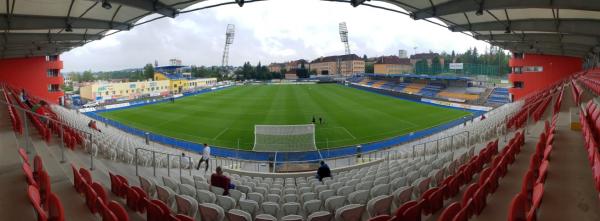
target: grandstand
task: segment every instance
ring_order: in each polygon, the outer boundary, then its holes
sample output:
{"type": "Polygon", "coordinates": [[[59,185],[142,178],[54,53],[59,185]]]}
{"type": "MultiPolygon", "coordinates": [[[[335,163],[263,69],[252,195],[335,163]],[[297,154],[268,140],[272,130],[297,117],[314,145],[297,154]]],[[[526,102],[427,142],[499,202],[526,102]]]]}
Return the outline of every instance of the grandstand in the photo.
{"type": "MultiPolygon", "coordinates": [[[[487,39],[482,33],[488,31],[519,31],[519,40],[544,39],[544,47],[530,49],[531,44],[517,44],[511,33],[493,35],[493,42],[514,51],[511,67],[534,67],[544,60],[551,65],[530,69],[544,72],[514,73],[508,76],[514,87],[490,91],[487,101],[498,106],[481,117],[448,126],[422,137],[384,148],[341,153],[335,156],[322,155],[310,161],[323,160],[331,166],[333,176],[320,181],[310,172],[272,173],[269,164],[277,164],[277,155],[270,159],[253,152],[234,152],[241,155],[215,156],[210,160],[210,173],[194,170],[200,155],[192,149],[178,148],[158,142],[147,143],[145,138],[101,122],[94,128],[88,126],[89,116],[58,105],[53,85],[38,91],[33,83],[55,80],[43,73],[40,77],[29,66],[62,67],[56,56],[43,57],[49,52],[58,53],[80,45],[79,43],[50,50],[21,50],[30,43],[29,38],[59,41],[71,41],[80,37],[85,41],[99,39],[104,32],[78,35],[84,29],[130,29],[136,20],[151,12],[173,17],[193,1],[169,1],[181,3],[171,6],[160,0],[150,4],[139,1],[104,1],[100,4],[76,2],[39,1],[35,8],[27,4],[13,4],[21,14],[8,16],[0,69],[1,74],[0,97],[0,172],[0,216],[2,220],[62,220],[235,221],[269,220],[348,221],[447,221],[484,220],[488,221],[555,220],[600,220],[600,99],[600,72],[595,39],[589,44],[598,7],[596,1],[539,3],[503,1],[488,1],[484,4],[460,1],[430,2],[412,6],[412,1],[388,1],[405,4],[414,19],[440,16],[455,31],[466,29],[460,19],[466,18],[477,39],[487,39]],[[220,165],[236,187],[223,196],[225,190],[211,185],[211,172],[220,165]],[[570,17],[565,21],[558,17],[548,20],[540,11],[566,10],[570,17]],[[517,13],[506,26],[496,24],[505,18],[490,15],[499,8],[508,16],[517,13]],[[83,15],[70,17],[71,9],[75,12],[85,8],[78,4],[94,4],[83,15]],[[21,87],[33,92],[27,103],[18,97],[21,87]],[[71,33],[46,33],[51,28],[69,29],[71,33]],[[19,82],[18,68],[25,69],[26,82],[19,82]],[[48,109],[37,109],[43,100],[51,103],[48,109]],[[101,13],[111,8],[123,14],[101,13]],[[557,22],[569,25],[568,29],[553,25],[557,22]],[[75,22],[65,27],[64,20],[75,22]],[[473,13],[481,17],[469,20],[473,13]],[[55,15],[62,8],[69,11],[55,15]],[[43,36],[34,37],[37,29],[43,36]],[[561,41],[553,41],[558,33],[561,41]]],[[[349,79],[353,86],[393,95],[413,93],[406,98],[449,97],[467,93],[456,89],[466,81],[435,77],[407,77],[356,76],[349,79]]],[[[365,1],[351,1],[356,7],[365,1]]]]}

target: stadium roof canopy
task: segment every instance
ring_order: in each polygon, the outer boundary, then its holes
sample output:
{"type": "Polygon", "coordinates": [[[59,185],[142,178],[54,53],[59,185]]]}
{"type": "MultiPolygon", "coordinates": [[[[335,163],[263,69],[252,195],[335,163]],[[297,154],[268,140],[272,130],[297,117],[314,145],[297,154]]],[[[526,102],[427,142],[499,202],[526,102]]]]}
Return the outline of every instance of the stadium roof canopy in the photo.
{"type": "Polygon", "coordinates": [[[90,41],[100,39],[107,34],[130,29],[142,18],[155,13],[160,16],[175,17],[183,9],[202,0],[0,0],[0,27],[3,31],[0,35],[0,58],[39,56],[57,54],[67,51],[75,47],[81,46],[90,41]]]}
{"type": "MultiPolygon", "coordinates": [[[[582,57],[590,57],[600,52],[600,1],[596,0],[378,0],[400,6],[404,11],[375,6],[371,6],[407,14],[416,19],[436,18],[452,31],[468,33],[476,38],[515,52],[524,52],[582,57]]],[[[178,14],[224,5],[257,2],[265,0],[237,0],[185,11],[184,8],[205,0],[1,0],[0,5],[0,27],[3,31],[0,37],[0,58],[37,56],[59,54],[117,31],[129,30],[136,25],[154,20],[140,21],[144,17],[155,13],[162,17],[174,17],[178,14]]],[[[371,4],[365,0],[324,0],[349,3],[355,6],[371,4]]]]}
{"type": "MultiPolygon", "coordinates": [[[[487,41],[493,45],[515,52],[520,52],[572,56],[584,58],[593,56],[593,54],[600,52],[600,0],[594,0],[418,0],[381,0],[398,6],[406,10],[413,19],[422,19],[437,18],[452,31],[469,33],[476,39],[487,41]]],[[[363,4],[366,0],[352,0],[357,4],[363,4]]]]}

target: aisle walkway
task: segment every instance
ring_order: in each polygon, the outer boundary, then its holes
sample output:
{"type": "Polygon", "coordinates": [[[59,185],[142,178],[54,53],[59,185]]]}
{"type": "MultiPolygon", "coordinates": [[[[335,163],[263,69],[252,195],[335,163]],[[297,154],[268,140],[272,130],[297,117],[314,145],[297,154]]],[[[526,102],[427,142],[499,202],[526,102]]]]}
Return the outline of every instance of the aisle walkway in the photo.
{"type": "Polygon", "coordinates": [[[564,102],[557,125],[554,143],[544,190],[543,200],[538,211],[538,218],[542,221],[561,221],[568,220],[591,221],[596,221],[600,220],[600,201],[598,198],[598,193],[594,187],[594,182],[592,176],[592,171],[588,161],[582,134],[580,131],[574,131],[570,129],[570,122],[569,107],[575,107],[570,92],[570,88],[566,88],[569,93],[564,102]]]}

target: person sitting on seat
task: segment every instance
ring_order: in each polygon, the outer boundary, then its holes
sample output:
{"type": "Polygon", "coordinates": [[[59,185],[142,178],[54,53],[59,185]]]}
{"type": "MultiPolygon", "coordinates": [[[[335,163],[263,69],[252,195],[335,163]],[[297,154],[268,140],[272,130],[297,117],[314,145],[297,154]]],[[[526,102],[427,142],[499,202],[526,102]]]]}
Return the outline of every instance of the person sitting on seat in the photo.
{"type": "Polygon", "coordinates": [[[331,177],[331,172],[329,166],[323,161],[320,162],[320,167],[318,168],[316,178],[320,180],[318,181],[322,181],[323,178],[327,177],[331,177]]]}
{"type": "Polygon", "coordinates": [[[48,105],[43,99],[36,104],[33,106],[31,110],[40,116],[38,116],[38,117],[40,121],[44,123],[44,124],[48,124],[49,120],[47,119],[51,117],[49,113],[46,109],[48,106],[48,105]]]}
{"type": "Polygon", "coordinates": [[[214,186],[219,187],[224,189],[224,191],[223,195],[229,195],[229,189],[234,189],[236,185],[231,184],[230,180],[227,176],[223,175],[222,167],[218,166],[215,173],[211,175],[211,179],[210,182],[212,186],[214,186]]]}
{"type": "Polygon", "coordinates": [[[89,124],[88,122],[88,127],[94,130],[98,130],[96,131],[101,132],[100,128],[99,130],[96,124],[96,121],[92,120],[90,120],[89,124]]]}

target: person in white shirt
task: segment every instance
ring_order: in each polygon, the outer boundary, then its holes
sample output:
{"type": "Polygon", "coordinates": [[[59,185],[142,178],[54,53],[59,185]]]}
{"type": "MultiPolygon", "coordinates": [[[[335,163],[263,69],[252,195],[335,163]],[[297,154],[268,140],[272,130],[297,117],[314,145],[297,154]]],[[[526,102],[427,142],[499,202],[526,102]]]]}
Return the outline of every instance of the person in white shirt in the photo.
{"type": "Polygon", "coordinates": [[[206,164],[205,172],[208,171],[210,159],[210,147],[207,145],[209,144],[204,143],[204,147],[203,151],[202,156],[197,165],[197,170],[199,170],[202,163],[203,162],[207,163],[206,164]]]}

